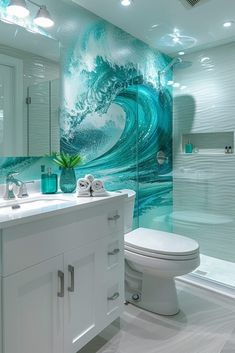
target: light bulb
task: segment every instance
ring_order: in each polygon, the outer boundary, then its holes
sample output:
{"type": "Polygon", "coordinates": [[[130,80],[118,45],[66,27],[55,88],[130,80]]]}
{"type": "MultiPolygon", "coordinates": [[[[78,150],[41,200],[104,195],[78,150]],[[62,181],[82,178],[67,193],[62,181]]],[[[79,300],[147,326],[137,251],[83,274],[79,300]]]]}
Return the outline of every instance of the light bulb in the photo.
{"type": "Polygon", "coordinates": [[[29,15],[29,11],[26,4],[25,0],[11,0],[8,6],[7,7],[7,13],[12,16],[15,16],[20,18],[24,18],[28,16],[29,15]]]}
{"type": "Polygon", "coordinates": [[[48,28],[53,26],[54,25],[54,21],[52,20],[50,15],[46,7],[47,6],[42,6],[39,10],[35,18],[34,19],[34,23],[37,25],[41,27],[48,28]]]}

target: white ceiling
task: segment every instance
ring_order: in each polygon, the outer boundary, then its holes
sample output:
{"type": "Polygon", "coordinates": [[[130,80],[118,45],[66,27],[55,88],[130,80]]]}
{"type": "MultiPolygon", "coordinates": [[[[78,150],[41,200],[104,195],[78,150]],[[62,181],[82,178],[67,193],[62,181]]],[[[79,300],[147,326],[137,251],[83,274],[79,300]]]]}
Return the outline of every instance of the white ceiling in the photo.
{"type": "Polygon", "coordinates": [[[223,22],[230,20],[235,20],[235,0],[203,0],[193,8],[185,5],[186,0],[133,0],[132,6],[128,7],[122,7],[119,0],[71,0],[126,31],[136,37],[146,42],[151,46],[169,54],[174,54],[181,50],[185,50],[190,51],[233,41],[235,37],[235,24],[229,28],[224,29],[223,22]],[[180,40],[179,44],[174,42],[172,36],[177,29],[180,40]],[[152,30],[152,25],[159,25],[152,30]]]}

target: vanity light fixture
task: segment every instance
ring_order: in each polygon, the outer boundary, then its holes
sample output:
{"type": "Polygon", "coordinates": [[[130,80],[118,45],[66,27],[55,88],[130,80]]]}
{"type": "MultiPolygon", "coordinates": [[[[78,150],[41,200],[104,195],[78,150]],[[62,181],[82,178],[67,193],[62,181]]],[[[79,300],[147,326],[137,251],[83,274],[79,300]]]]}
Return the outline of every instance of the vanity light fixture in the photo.
{"type": "Polygon", "coordinates": [[[132,4],[132,0],[121,0],[121,5],[126,7],[131,5],[132,4]]]}
{"type": "Polygon", "coordinates": [[[30,12],[29,11],[27,7],[26,2],[25,0],[11,0],[7,8],[8,15],[9,14],[20,18],[24,18],[28,16],[30,12]]]}
{"type": "MultiPolygon", "coordinates": [[[[48,28],[54,25],[54,21],[51,18],[50,14],[45,5],[40,5],[37,3],[31,0],[27,0],[30,3],[39,8],[35,18],[34,19],[34,23],[41,27],[46,28],[48,28]]],[[[15,16],[19,18],[23,18],[27,17],[30,13],[27,6],[26,1],[26,0],[10,0],[10,2],[8,6],[7,7],[7,11],[10,15],[15,16]]]]}
{"type": "Polygon", "coordinates": [[[39,9],[37,14],[35,18],[34,19],[34,23],[39,26],[41,27],[48,28],[53,26],[54,24],[53,20],[52,20],[49,12],[46,7],[47,6],[40,6],[40,9],[39,9]]]}
{"type": "Polygon", "coordinates": [[[185,52],[184,51],[181,51],[177,54],[181,56],[185,55],[185,52]]]}

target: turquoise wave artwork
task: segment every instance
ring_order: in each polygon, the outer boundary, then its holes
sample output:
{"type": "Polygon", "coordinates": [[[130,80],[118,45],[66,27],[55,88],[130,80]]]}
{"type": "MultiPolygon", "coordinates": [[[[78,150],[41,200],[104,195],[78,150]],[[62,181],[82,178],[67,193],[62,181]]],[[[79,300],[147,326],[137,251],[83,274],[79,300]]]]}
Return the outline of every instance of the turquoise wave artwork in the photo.
{"type": "Polygon", "coordinates": [[[171,225],[166,222],[167,216],[171,211],[172,203],[172,90],[166,83],[172,79],[172,70],[159,75],[170,62],[170,58],[152,49],[142,42],[119,29],[104,21],[94,21],[82,29],[77,38],[74,39],[69,50],[64,53],[63,93],[64,99],[61,117],[61,150],[72,154],[79,153],[83,156],[84,164],[77,171],[78,177],[90,173],[104,180],[107,190],[114,190],[128,188],[134,189],[137,193],[136,214],[136,225],[167,230],[171,230],[171,225]],[[157,163],[157,155],[158,151],[163,151],[167,157],[165,163],[161,165],[157,163]]]}

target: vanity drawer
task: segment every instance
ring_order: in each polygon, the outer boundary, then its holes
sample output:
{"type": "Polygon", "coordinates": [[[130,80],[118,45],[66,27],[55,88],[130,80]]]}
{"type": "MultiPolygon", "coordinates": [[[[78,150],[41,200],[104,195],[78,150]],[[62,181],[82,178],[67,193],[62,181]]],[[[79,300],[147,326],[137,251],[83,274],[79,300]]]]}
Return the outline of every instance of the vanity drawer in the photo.
{"type": "Polygon", "coordinates": [[[11,274],[41,262],[70,250],[83,246],[97,240],[108,236],[115,239],[117,233],[123,234],[123,210],[122,201],[116,201],[105,205],[90,207],[79,211],[74,210],[68,211],[60,215],[53,215],[52,213],[44,218],[2,230],[2,258],[3,276],[7,276],[11,274]]]}
{"type": "Polygon", "coordinates": [[[124,262],[124,238],[122,234],[117,234],[113,237],[109,237],[105,239],[107,239],[106,246],[106,269],[109,271],[113,269],[118,266],[124,262]]]}
{"type": "Polygon", "coordinates": [[[105,309],[104,314],[105,312],[105,317],[106,325],[108,325],[114,321],[118,316],[120,316],[124,309],[124,303],[125,299],[124,292],[124,274],[122,274],[122,279],[121,277],[118,281],[118,276],[113,277],[111,281],[108,282],[108,284],[106,294],[106,300],[105,309]]]}

